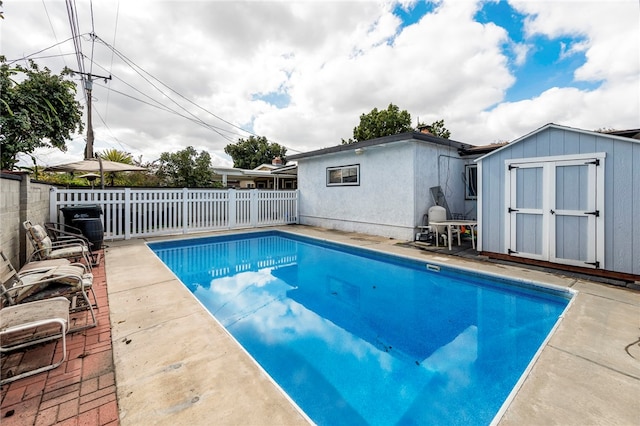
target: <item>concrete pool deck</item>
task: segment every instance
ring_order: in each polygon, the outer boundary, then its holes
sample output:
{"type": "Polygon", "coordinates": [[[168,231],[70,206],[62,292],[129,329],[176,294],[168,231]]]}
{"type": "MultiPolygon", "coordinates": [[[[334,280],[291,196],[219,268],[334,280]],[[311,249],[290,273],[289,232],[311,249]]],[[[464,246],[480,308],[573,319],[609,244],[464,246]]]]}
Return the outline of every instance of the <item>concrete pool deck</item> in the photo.
{"type": "MultiPolygon", "coordinates": [[[[145,245],[146,241],[166,240],[174,237],[160,237],[151,239],[109,242],[106,251],[106,271],[118,402],[121,425],[229,424],[278,425],[309,424],[309,421],[165,266],[145,245]]],[[[578,292],[571,307],[544,349],[500,420],[501,425],[544,424],[581,425],[590,424],[639,424],[640,417],[640,292],[556,274],[536,271],[522,267],[475,261],[400,246],[396,240],[302,226],[286,226],[282,230],[424,260],[572,288],[578,292]]],[[[175,236],[175,238],[194,238],[221,233],[175,236]]]]}

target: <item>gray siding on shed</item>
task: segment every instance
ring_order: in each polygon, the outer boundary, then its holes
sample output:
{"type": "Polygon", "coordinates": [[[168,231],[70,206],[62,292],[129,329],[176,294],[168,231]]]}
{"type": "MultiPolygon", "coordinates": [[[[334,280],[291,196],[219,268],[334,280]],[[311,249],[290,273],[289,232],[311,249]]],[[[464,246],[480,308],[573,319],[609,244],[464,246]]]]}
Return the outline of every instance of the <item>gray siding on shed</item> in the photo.
{"type": "Polygon", "coordinates": [[[636,140],[554,125],[548,125],[480,159],[482,171],[482,179],[480,192],[482,215],[480,230],[482,234],[482,250],[487,252],[506,253],[505,240],[505,160],[605,152],[604,205],[605,230],[604,235],[605,265],[604,269],[613,271],[640,275],[640,141],[636,140]]]}

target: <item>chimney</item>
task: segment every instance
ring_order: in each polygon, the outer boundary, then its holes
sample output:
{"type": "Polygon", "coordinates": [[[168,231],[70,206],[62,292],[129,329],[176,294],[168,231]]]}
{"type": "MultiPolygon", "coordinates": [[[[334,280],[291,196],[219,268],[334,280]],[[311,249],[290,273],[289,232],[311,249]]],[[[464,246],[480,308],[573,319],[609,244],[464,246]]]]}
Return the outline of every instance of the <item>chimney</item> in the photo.
{"type": "Polygon", "coordinates": [[[282,160],[280,156],[275,156],[272,161],[272,165],[277,166],[282,166],[283,164],[282,160]]]}
{"type": "Polygon", "coordinates": [[[423,126],[419,126],[418,129],[420,133],[431,134],[432,134],[430,130],[430,126],[428,125],[421,125],[423,126]]]}

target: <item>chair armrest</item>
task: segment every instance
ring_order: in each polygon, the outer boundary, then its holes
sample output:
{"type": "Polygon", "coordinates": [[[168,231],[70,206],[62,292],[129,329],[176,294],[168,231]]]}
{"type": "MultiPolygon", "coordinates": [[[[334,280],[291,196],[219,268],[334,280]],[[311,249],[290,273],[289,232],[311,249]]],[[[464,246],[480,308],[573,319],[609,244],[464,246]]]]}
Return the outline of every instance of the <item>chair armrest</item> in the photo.
{"type": "Polygon", "coordinates": [[[27,263],[36,260],[44,260],[42,254],[48,251],[53,250],[66,248],[73,247],[78,247],[81,251],[83,256],[87,256],[91,253],[89,247],[83,244],[75,243],[70,244],[54,245],[50,248],[45,248],[34,250],[27,261],[27,263]]]}
{"type": "Polygon", "coordinates": [[[69,234],[82,235],[81,229],[63,223],[57,222],[48,222],[44,224],[46,230],[56,233],[69,234]]]}
{"type": "Polygon", "coordinates": [[[47,232],[52,240],[52,242],[80,240],[84,242],[87,246],[91,246],[92,244],[82,233],[82,231],[78,228],[63,224],[59,223],[52,223],[50,222],[45,224],[45,228],[47,232]]]}

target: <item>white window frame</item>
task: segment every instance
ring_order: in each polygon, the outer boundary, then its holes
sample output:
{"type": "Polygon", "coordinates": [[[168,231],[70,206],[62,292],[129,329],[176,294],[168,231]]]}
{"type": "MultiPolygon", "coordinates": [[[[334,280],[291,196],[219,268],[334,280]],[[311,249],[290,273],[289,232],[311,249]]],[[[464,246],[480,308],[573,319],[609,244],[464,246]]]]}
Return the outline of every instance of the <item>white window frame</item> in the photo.
{"type": "Polygon", "coordinates": [[[466,164],[464,174],[465,172],[465,200],[475,200],[479,197],[477,196],[478,192],[478,164],[466,164]],[[475,176],[475,193],[472,194],[470,190],[471,188],[471,178],[470,174],[473,169],[475,176]]]}
{"type": "MultiPolygon", "coordinates": [[[[326,186],[330,187],[335,186],[360,186],[360,165],[358,164],[349,165],[332,167],[326,167],[326,186]],[[343,173],[342,171],[348,169],[356,169],[355,181],[344,181],[343,173]],[[340,171],[340,182],[335,181],[331,183],[331,178],[332,172],[336,171],[340,171]]],[[[338,174],[334,174],[334,176],[338,174]]]]}

